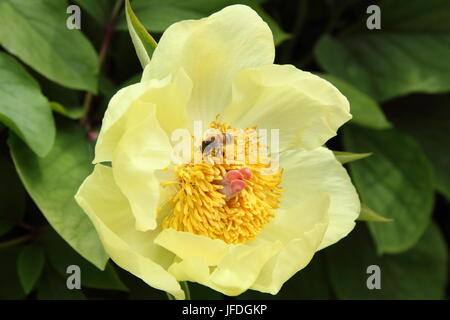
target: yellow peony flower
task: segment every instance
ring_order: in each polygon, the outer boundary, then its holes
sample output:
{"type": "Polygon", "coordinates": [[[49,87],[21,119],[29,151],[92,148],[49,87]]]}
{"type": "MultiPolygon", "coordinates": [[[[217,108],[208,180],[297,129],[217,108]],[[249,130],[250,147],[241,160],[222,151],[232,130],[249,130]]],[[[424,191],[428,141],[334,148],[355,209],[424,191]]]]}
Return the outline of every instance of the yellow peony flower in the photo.
{"type": "MultiPolygon", "coordinates": [[[[228,295],[237,295],[249,289],[276,294],[288,279],[308,264],[315,252],[336,242],[347,235],[353,228],[360,209],[359,199],[346,171],[328,148],[322,147],[350,117],[348,100],[327,81],[289,65],[273,65],[275,50],[271,30],[251,8],[234,4],[204,19],[183,21],[170,26],[163,35],[139,83],[120,90],[110,101],[96,146],[93,172],[83,183],[76,196],[77,201],[91,219],[107,252],[114,262],[152,286],[170,293],[178,299],[185,297],[178,281],[197,282],[228,295]],[[256,150],[259,156],[255,162],[247,163],[252,154],[250,143],[243,143],[244,161],[219,161],[220,150],[214,149],[199,162],[174,163],[175,142],[172,134],[185,127],[194,136],[195,120],[223,133],[222,153],[239,146],[237,132],[244,132],[261,141],[260,128],[279,133],[279,166],[271,172],[264,172],[277,155],[262,151],[268,146],[258,141],[256,150]],[[101,163],[110,161],[111,167],[101,163]]],[[[220,139],[216,134],[214,139],[197,141],[191,149],[203,153],[213,141],[216,147],[220,139]]]]}

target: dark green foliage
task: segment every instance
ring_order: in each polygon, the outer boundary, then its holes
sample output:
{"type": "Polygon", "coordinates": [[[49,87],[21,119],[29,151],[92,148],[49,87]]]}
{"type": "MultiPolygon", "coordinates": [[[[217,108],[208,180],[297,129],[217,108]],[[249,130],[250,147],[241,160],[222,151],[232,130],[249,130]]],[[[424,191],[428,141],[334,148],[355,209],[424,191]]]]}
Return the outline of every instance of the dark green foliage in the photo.
{"type": "MultiPolygon", "coordinates": [[[[345,165],[348,169],[361,200],[372,215],[372,222],[358,221],[355,230],[338,243],[317,253],[309,265],[290,279],[276,296],[250,291],[232,298],[197,284],[189,284],[193,299],[448,299],[448,262],[450,179],[450,6],[449,0],[375,1],[381,7],[381,30],[370,30],[366,28],[367,8],[373,1],[341,0],[232,0],[132,0],[137,18],[157,41],[170,24],[179,20],[202,18],[230,4],[238,3],[251,5],[271,27],[277,47],[276,62],[292,64],[323,77],[335,85],[349,100],[353,118],[328,145],[332,150],[346,151],[337,155],[343,163],[361,159],[345,165]],[[366,285],[369,265],[378,265],[381,270],[381,290],[369,290],[366,285]]],[[[112,95],[123,86],[138,82],[142,71],[127,29],[124,7],[120,0],[0,0],[0,299],[167,299],[166,294],[151,287],[109,261],[92,223],[73,198],[81,182],[92,171],[93,144],[88,138],[98,132],[104,112],[112,95]],[[78,4],[82,11],[81,30],[67,30],[68,4],[78,4]],[[81,289],[68,290],[66,283],[69,265],[81,266],[81,289]]]]}

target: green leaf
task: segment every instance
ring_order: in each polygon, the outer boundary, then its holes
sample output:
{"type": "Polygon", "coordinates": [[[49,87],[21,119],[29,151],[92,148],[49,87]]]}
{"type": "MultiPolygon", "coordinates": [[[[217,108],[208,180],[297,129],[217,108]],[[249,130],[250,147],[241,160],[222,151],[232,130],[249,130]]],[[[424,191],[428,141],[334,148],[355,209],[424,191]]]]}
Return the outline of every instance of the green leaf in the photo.
{"type": "Polygon", "coordinates": [[[12,229],[16,223],[22,219],[25,208],[25,192],[20,180],[16,173],[15,169],[11,162],[0,154],[0,232],[0,236],[4,235],[12,229]]]}
{"type": "MultiPolygon", "coordinates": [[[[41,86],[42,90],[44,94],[50,102],[50,108],[55,112],[61,115],[70,119],[78,119],[84,114],[84,110],[82,106],[85,95],[79,92],[59,85],[41,76],[39,76],[38,80],[41,86]]],[[[101,94],[101,79],[99,82],[99,90],[101,94]]]]}
{"type": "Polygon", "coordinates": [[[329,81],[345,96],[346,96],[350,104],[350,112],[353,117],[351,122],[367,127],[377,129],[383,129],[390,128],[391,124],[386,118],[378,103],[364,93],[344,81],[337,78],[331,75],[325,74],[319,74],[319,76],[329,81]]]}
{"type": "Polygon", "coordinates": [[[153,52],[157,45],[156,41],[152,37],[138,19],[132,9],[129,0],[126,0],[126,18],[129,32],[138,57],[142,67],[144,68],[150,61],[153,52]]]}
{"type": "Polygon", "coordinates": [[[78,253],[101,269],[104,267],[108,258],[90,220],[74,200],[74,196],[83,180],[92,171],[91,158],[89,152],[89,146],[83,129],[73,123],[66,121],[61,121],[61,125],[58,130],[54,146],[48,155],[43,158],[37,158],[15,135],[10,138],[9,143],[13,159],[20,177],[28,192],[51,225],[78,253]]]}
{"type": "Polygon", "coordinates": [[[45,269],[38,286],[37,297],[40,300],[85,300],[86,298],[83,293],[80,289],[68,289],[67,286],[66,279],[62,277],[55,271],[51,267],[47,266],[45,269]]]}
{"type": "Polygon", "coordinates": [[[382,299],[386,300],[399,299],[443,299],[445,290],[448,258],[445,243],[436,226],[431,224],[418,242],[414,247],[403,253],[395,255],[388,254],[381,256],[377,255],[367,230],[363,225],[359,224],[357,228],[346,238],[326,250],[328,271],[337,296],[341,299],[382,299]],[[381,281],[381,289],[375,289],[369,290],[367,286],[367,280],[373,272],[367,273],[367,266],[376,265],[380,267],[381,281]]]}
{"type": "MultiPolygon", "coordinates": [[[[134,0],[133,5],[136,14],[144,26],[152,32],[161,33],[165,31],[170,25],[181,20],[196,19],[200,19],[220,10],[228,5],[239,4],[247,5],[253,8],[270,27],[274,36],[275,45],[277,45],[290,38],[291,35],[283,31],[276,21],[263,10],[259,4],[263,1],[245,0],[238,1],[234,0],[189,0],[185,1],[171,0],[134,0]]],[[[127,26],[123,18],[119,25],[119,29],[125,30],[127,26]]]]}
{"type": "Polygon", "coordinates": [[[111,264],[107,264],[103,272],[99,270],[81,256],[69,246],[56,233],[52,232],[45,235],[44,242],[46,255],[47,255],[52,266],[61,276],[66,277],[68,276],[66,272],[68,266],[73,265],[79,266],[81,271],[81,283],[82,287],[86,287],[100,289],[106,289],[128,291],[127,287],[120,280],[111,264]]]}
{"type": "Polygon", "coordinates": [[[347,32],[335,38],[324,36],[318,41],[315,51],[316,57],[321,67],[332,74],[350,83],[367,93],[378,101],[384,101],[394,97],[414,92],[438,93],[450,90],[450,68],[448,62],[450,58],[450,2],[446,0],[434,0],[430,1],[412,0],[406,5],[400,1],[390,0],[384,0],[379,3],[381,11],[381,30],[367,30],[365,18],[347,32]]]}
{"type": "Polygon", "coordinates": [[[25,293],[28,295],[32,290],[38,281],[43,269],[45,260],[44,253],[42,247],[35,245],[30,245],[24,247],[21,251],[18,257],[17,264],[17,268],[19,276],[20,281],[25,293]]]}
{"type": "Polygon", "coordinates": [[[47,154],[51,148],[54,141],[55,131],[55,127],[48,101],[42,94],[38,84],[17,61],[8,55],[0,52],[0,120],[26,142],[31,149],[40,156],[47,154]]]}
{"type": "Polygon", "coordinates": [[[17,270],[17,259],[21,246],[14,246],[14,247],[0,248],[0,290],[0,300],[15,300],[24,298],[25,294],[21,286],[17,270]]]}
{"type": "Polygon", "coordinates": [[[395,105],[387,108],[389,116],[392,120],[397,128],[414,137],[421,146],[427,157],[432,163],[435,172],[434,176],[435,188],[446,196],[450,201],[450,152],[448,152],[448,143],[450,135],[450,93],[443,95],[412,95],[395,101],[395,105]]]}
{"type": "Polygon", "coordinates": [[[2,24],[0,31],[0,44],[31,67],[46,77],[64,86],[75,89],[87,90],[95,93],[97,89],[97,76],[99,69],[98,59],[95,50],[85,36],[78,30],[69,30],[66,26],[66,21],[69,16],[65,13],[68,6],[67,0],[0,0],[0,20],[2,24]]]}
{"type": "MultiPolygon", "coordinates": [[[[81,108],[85,94],[79,91],[73,90],[69,88],[61,86],[38,74],[36,74],[36,79],[39,83],[41,87],[43,93],[52,105],[52,101],[59,104],[70,112],[73,110],[81,108]]],[[[57,110],[52,110],[60,113],[57,110]]],[[[50,106],[52,109],[53,107],[51,104],[50,106]]]]}
{"type": "Polygon", "coordinates": [[[107,20],[109,12],[111,8],[112,0],[74,0],[74,2],[81,6],[83,10],[87,11],[97,22],[101,24],[105,22],[107,20]]]}
{"type": "Polygon", "coordinates": [[[372,155],[372,153],[371,152],[367,153],[356,153],[337,151],[333,151],[333,153],[338,161],[342,164],[343,164],[359,160],[366,158],[372,155]]]}
{"type": "Polygon", "coordinates": [[[61,104],[57,102],[50,102],[51,109],[56,112],[70,119],[77,119],[81,118],[84,113],[84,112],[83,108],[79,107],[66,107],[61,104]]]}
{"type": "Polygon", "coordinates": [[[432,169],[428,161],[415,141],[408,137],[394,130],[372,130],[354,126],[349,126],[344,129],[343,136],[344,145],[347,150],[358,152],[372,151],[374,155],[369,158],[350,164],[351,175],[356,186],[362,202],[378,213],[394,220],[390,223],[369,223],[370,230],[374,238],[379,252],[396,253],[407,250],[417,242],[425,230],[429,222],[433,206],[434,197],[433,192],[432,169]]]}
{"type": "Polygon", "coordinates": [[[383,217],[383,216],[372,210],[364,204],[361,204],[361,211],[358,220],[365,221],[384,222],[390,222],[394,220],[392,219],[383,217]]]}

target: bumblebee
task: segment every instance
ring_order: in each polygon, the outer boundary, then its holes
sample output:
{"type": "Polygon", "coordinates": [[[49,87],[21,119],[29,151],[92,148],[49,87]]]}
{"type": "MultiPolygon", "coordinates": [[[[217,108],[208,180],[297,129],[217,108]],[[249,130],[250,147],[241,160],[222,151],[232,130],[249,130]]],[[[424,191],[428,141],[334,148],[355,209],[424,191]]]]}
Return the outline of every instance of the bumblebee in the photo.
{"type": "Polygon", "coordinates": [[[208,140],[202,141],[201,149],[204,156],[209,156],[212,150],[216,150],[216,152],[221,152],[223,157],[224,153],[223,148],[223,146],[228,144],[232,144],[234,140],[232,135],[231,135],[227,133],[222,133],[211,137],[208,140]]]}

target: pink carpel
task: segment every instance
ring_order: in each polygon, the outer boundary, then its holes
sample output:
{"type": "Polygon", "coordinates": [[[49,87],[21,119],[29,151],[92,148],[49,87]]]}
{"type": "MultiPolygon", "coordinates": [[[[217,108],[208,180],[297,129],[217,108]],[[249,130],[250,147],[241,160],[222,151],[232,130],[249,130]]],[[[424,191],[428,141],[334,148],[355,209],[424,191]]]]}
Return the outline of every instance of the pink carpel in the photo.
{"type": "Polygon", "coordinates": [[[247,185],[243,180],[235,180],[231,182],[230,186],[230,190],[232,194],[237,194],[241,192],[247,185]]]}
{"type": "Polygon", "coordinates": [[[243,180],[244,176],[243,175],[240,171],[236,170],[230,170],[225,174],[224,179],[228,181],[229,182],[231,182],[235,180],[243,180]]]}
{"type": "Polygon", "coordinates": [[[224,187],[218,191],[225,195],[225,200],[227,201],[231,199],[236,196],[246,188],[247,184],[243,179],[249,180],[252,176],[250,169],[246,168],[242,168],[239,170],[231,170],[227,172],[224,176],[222,180],[215,182],[218,184],[220,184],[224,187]]]}
{"type": "Polygon", "coordinates": [[[250,169],[246,167],[242,168],[239,171],[242,175],[244,178],[244,179],[249,180],[252,178],[252,173],[250,169]]]}

